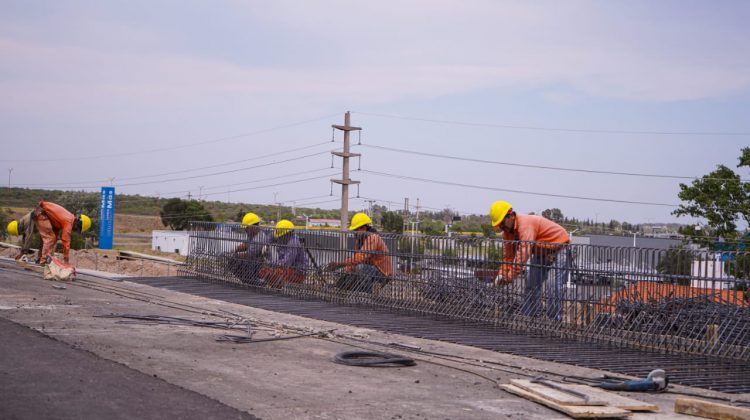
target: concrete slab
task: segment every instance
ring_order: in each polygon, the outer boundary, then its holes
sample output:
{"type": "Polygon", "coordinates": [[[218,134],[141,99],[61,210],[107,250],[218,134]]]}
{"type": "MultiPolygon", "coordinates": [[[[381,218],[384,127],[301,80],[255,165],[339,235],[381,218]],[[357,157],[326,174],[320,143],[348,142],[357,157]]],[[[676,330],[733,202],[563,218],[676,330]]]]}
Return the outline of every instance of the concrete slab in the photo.
{"type": "Polygon", "coordinates": [[[229,407],[200,394],[184,389],[148,375],[55,340],[36,331],[0,318],[0,389],[0,419],[26,419],[45,418],[68,419],[155,419],[173,418],[201,420],[206,419],[258,419],[252,415],[229,407]]]}
{"type": "MultiPolygon", "coordinates": [[[[17,270],[0,268],[0,308],[0,316],[38,330],[61,341],[203,395],[240,410],[265,418],[379,418],[420,418],[482,419],[513,418],[535,419],[564,418],[561,414],[499,390],[496,384],[543,373],[592,377],[603,372],[501,354],[475,348],[396,335],[267,311],[155,288],[126,281],[116,283],[92,278],[70,283],[65,290],[53,289],[51,283],[17,270]],[[117,319],[94,316],[112,314],[165,315],[212,321],[242,317],[256,324],[254,339],[335,330],[325,338],[306,338],[250,344],[238,344],[215,341],[225,331],[198,327],[120,323],[117,319]],[[417,360],[417,366],[404,368],[358,368],[331,363],[335,353],[361,348],[380,350],[393,341],[456,357],[437,357],[420,354],[408,354],[417,360]]],[[[659,415],[640,414],[632,418],[682,418],[672,412],[674,394],[627,394],[659,406],[662,411],[659,415]]]]}

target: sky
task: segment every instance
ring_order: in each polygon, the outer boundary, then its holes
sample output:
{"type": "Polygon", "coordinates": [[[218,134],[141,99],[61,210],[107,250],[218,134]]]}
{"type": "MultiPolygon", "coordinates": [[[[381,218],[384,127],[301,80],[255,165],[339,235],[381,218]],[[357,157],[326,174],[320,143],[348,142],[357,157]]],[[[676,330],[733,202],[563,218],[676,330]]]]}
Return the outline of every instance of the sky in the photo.
{"type": "Polygon", "coordinates": [[[507,200],[522,214],[557,207],[567,216],[599,221],[622,220],[633,223],[702,222],[673,216],[680,182],[688,183],[724,163],[750,181],[750,170],[735,168],[742,148],[750,144],[750,3],[743,1],[396,1],[362,2],[332,1],[47,1],[37,2],[0,0],[0,168],[11,186],[92,191],[114,184],[118,193],[252,203],[339,208],[341,189],[329,180],[341,177],[341,161],[329,153],[342,147],[344,137],[330,126],[343,123],[346,110],[360,131],[352,133],[352,152],[363,155],[351,161],[351,178],[362,182],[350,190],[350,210],[362,209],[369,201],[401,210],[405,197],[429,210],[449,209],[460,214],[486,214],[492,201],[507,200]]]}

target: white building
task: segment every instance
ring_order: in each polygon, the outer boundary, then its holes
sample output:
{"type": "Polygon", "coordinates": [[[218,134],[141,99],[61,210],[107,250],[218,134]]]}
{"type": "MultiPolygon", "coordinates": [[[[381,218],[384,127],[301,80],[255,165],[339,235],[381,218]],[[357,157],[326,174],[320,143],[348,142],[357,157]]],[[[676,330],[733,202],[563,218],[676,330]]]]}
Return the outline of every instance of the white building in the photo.
{"type": "Polygon", "coordinates": [[[726,289],[734,287],[736,278],[725,272],[725,261],[722,260],[720,253],[715,253],[712,259],[700,259],[692,262],[691,273],[691,277],[699,277],[691,280],[691,286],[696,288],[717,289],[726,289]]]}
{"type": "Polygon", "coordinates": [[[152,233],[152,250],[164,252],[171,252],[178,253],[183,256],[187,256],[189,253],[189,231],[184,231],[153,230],[152,233]]]}
{"type": "Polygon", "coordinates": [[[341,227],[341,223],[340,219],[326,219],[310,218],[307,223],[307,227],[326,227],[339,228],[341,227]]]}

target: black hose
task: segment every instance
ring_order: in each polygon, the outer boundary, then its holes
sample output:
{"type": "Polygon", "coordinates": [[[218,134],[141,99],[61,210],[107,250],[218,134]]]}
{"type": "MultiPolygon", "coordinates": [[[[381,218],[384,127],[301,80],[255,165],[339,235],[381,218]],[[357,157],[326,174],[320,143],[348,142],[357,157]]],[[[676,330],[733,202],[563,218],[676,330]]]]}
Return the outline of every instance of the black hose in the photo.
{"type": "Polygon", "coordinates": [[[334,358],[334,362],[341,364],[352,366],[369,367],[392,367],[413,366],[417,364],[413,359],[393,354],[367,351],[349,351],[336,354],[334,358]]]}

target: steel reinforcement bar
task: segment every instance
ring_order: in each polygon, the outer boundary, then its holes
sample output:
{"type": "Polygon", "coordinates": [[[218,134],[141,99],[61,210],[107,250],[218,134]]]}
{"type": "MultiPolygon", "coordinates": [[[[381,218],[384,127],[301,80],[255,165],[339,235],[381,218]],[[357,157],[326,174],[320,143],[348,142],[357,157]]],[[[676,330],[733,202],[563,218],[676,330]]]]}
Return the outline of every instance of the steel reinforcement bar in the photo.
{"type": "Polygon", "coordinates": [[[481,238],[457,238],[380,234],[388,251],[359,251],[367,237],[351,232],[299,230],[277,237],[272,229],[200,222],[191,225],[189,257],[180,275],[265,289],[305,299],[319,299],[342,304],[372,306],[419,314],[433,314],[503,326],[516,331],[602,343],[619,347],[678,354],[690,354],[750,362],[750,308],[748,300],[750,253],[732,252],[715,253],[688,249],[655,249],[577,245],[553,246],[549,244],[481,238]],[[363,261],[343,269],[329,263],[363,261]]]}

